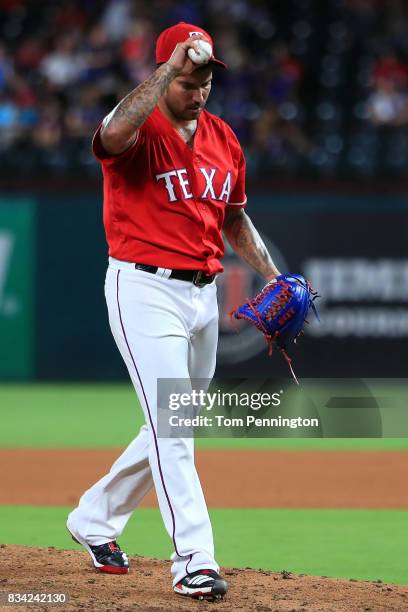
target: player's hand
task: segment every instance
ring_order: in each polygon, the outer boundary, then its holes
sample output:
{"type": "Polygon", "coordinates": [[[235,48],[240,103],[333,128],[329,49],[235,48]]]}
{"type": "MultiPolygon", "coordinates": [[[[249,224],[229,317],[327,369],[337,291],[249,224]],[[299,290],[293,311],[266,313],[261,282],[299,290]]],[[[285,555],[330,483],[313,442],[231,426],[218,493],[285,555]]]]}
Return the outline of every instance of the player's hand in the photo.
{"type": "Polygon", "coordinates": [[[178,43],[167,63],[173,68],[177,70],[179,73],[190,74],[198,67],[188,56],[188,49],[193,48],[199,53],[199,48],[196,42],[200,39],[207,40],[202,34],[195,34],[182,43],[178,43]]]}

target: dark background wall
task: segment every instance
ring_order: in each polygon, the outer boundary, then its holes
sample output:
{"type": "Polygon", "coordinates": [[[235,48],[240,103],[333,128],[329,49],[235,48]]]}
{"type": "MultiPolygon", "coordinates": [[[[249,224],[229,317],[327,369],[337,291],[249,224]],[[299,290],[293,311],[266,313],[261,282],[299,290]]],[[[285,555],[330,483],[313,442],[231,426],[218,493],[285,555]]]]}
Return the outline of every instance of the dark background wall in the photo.
{"type": "MultiPolygon", "coordinates": [[[[249,199],[248,212],[263,235],[281,270],[304,273],[322,294],[319,305],[322,321],[320,325],[311,319],[306,335],[292,352],[300,376],[405,377],[407,358],[408,315],[407,200],[404,195],[309,195],[253,193],[249,199]]],[[[107,260],[107,252],[101,217],[101,199],[94,193],[71,195],[38,193],[30,195],[33,218],[31,248],[28,261],[12,257],[9,274],[18,267],[31,279],[31,296],[23,295],[22,300],[31,312],[32,346],[32,369],[13,373],[0,363],[0,375],[3,379],[78,380],[115,380],[127,376],[109,330],[103,289],[107,260]]],[[[255,291],[263,282],[228,251],[225,260],[225,273],[218,278],[221,318],[218,374],[239,376],[287,374],[286,366],[278,354],[268,359],[263,338],[244,325],[238,336],[227,321],[229,283],[238,281],[231,271],[241,268],[242,300],[247,290],[255,291]]],[[[21,351],[20,337],[23,331],[20,325],[7,341],[9,356],[21,351]]],[[[17,218],[22,196],[13,194],[6,202],[15,202],[17,218]]],[[[239,297],[241,289],[235,285],[234,292],[239,297]]],[[[2,223],[0,233],[8,230],[2,223]]]]}

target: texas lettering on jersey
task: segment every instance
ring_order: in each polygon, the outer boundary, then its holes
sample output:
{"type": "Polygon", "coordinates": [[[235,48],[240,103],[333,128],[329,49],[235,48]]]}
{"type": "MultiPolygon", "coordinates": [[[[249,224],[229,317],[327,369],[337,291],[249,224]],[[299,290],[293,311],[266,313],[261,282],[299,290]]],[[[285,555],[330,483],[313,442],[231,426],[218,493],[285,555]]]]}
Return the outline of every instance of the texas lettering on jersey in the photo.
{"type": "Polygon", "coordinates": [[[99,127],[93,141],[94,154],[101,161],[104,178],[104,222],[110,255],[116,259],[167,268],[201,270],[210,274],[222,271],[221,258],[224,252],[222,226],[228,210],[244,207],[246,203],[245,184],[245,158],[236,136],[222,120],[204,110],[200,116],[192,147],[188,146],[174,127],[157,106],[139,129],[138,136],[133,145],[118,155],[110,155],[102,146],[99,127]]]}
{"type": "MultiPolygon", "coordinates": [[[[169,202],[175,202],[181,199],[190,199],[194,197],[190,187],[190,183],[188,177],[188,172],[186,168],[177,169],[157,174],[155,177],[159,183],[161,180],[167,192],[169,202]],[[177,197],[177,193],[182,196],[177,197]]],[[[225,174],[221,190],[217,195],[215,191],[214,179],[216,179],[217,169],[213,168],[209,168],[199,167],[199,170],[202,174],[205,180],[205,188],[199,196],[201,200],[210,198],[216,200],[228,203],[231,191],[231,172],[229,169],[225,174]]]]}

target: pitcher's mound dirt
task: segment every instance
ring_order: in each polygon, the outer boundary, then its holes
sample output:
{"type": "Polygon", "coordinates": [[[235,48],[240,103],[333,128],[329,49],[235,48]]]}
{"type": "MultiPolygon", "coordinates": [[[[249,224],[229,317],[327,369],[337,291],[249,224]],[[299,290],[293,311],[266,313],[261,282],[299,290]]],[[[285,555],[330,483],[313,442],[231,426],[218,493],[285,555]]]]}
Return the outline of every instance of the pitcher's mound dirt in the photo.
{"type": "Polygon", "coordinates": [[[400,611],[408,609],[408,587],[378,583],[348,581],[289,574],[225,568],[223,572],[231,588],[224,601],[219,603],[199,602],[182,598],[172,593],[170,578],[170,562],[138,557],[131,557],[132,570],[127,576],[116,576],[100,574],[93,567],[87,554],[82,552],[57,550],[53,548],[39,549],[10,545],[2,545],[0,569],[0,594],[30,592],[67,593],[70,602],[60,606],[45,605],[17,606],[18,610],[28,609],[65,611],[70,610],[125,611],[129,610],[154,611],[187,610],[204,612],[213,611],[255,611],[259,612],[276,611],[310,612],[321,611],[343,612],[364,611],[400,611]]]}

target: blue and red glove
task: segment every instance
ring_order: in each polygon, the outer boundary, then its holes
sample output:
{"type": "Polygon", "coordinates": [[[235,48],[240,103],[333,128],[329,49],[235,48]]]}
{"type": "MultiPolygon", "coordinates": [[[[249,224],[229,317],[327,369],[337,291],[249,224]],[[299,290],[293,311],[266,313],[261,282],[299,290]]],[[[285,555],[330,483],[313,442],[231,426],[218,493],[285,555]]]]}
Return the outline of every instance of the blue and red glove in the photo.
{"type": "Polygon", "coordinates": [[[303,333],[302,329],[310,308],[314,311],[316,318],[319,319],[314,303],[314,301],[319,295],[301,275],[283,274],[268,282],[260,292],[252,299],[247,301],[230,314],[235,318],[247,320],[262,332],[269,346],[269,355],[271,355],[274,341],[287,361],[294,379],[298,383],[291,364],[291,360],[286,351],[289,342],[296,342],[297,337],[303,333]]]}

